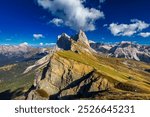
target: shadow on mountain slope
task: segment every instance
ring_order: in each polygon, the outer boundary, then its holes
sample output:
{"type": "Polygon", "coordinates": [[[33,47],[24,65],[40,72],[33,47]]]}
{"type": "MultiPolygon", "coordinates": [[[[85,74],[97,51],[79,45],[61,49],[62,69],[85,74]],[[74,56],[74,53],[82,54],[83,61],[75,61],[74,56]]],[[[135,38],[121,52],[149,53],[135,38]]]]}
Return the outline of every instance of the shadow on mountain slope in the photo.
{"type": "Polygon", "coordinates": [[[7,90],[3,92],[0,93],[0,100],[10,100],[16,97],[21,96],[25,93],[23,91],[24,89],[23,88],[19,88],[19,89],[14,90],[16,91],[11,92],[11,90],[7,90]]]}
{"type": "Polygon", "coordinates": [[[92,84],[98,80],[97,78],[92,79],[92,78],[94,71],[91,71],[91,72],[81,78],[74,81],[69,84],[63,89],[56,94],[53,95],[48,98],[51,100],[55,99],[54,100],[58,99],[62,100],[71,99],[75,99],[88,98],[93,97],[100,93],[107,91],[108,91],[108,89],[99,91],[91,91],[90,93],[90,91],[92,84]],[[73,88],[76,87],[80,87],[80,88],[79,89],[75,95],[71,95],[61,96],[61,93],[63,93],[63,91],[70,90],[68,89],[73,88]],[[82,83],[82,82],[86,83],[82,86],[81,87],[80,86],[82,83]]]}

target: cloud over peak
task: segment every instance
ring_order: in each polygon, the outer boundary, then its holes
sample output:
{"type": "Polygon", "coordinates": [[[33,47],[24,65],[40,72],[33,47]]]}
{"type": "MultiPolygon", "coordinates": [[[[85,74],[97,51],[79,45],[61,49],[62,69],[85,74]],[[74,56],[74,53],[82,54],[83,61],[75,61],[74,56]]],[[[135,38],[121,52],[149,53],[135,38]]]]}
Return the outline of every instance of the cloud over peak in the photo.
{"type": "Polygon", "coordinates": [[[110,24],[108,29],[109,29],[114,36],[131,36],[137,33],[138,32],[142,31],[144,29],[148,28],[150,25],[150,24],[146,23],[143,21],[135,19],[132,19],[131,22],[131,24],[124,24],[112,23],[110,24]]]}
{"type": "MultiPolygon", "coordinates": [[[[57,18],[62,20],[64,25],[69,27],[75,30],[77,30],[81,29],[85,31],[91,31],[95,30],[95,21],[100,18],[104,18],[104,13],[99,10],[98,10],[94,8],[90,8],[84,7],[83,2],[83,0],[50,0],[37,0],[38,4],[43,7],[43,8],[48,10],[54,17],[58,17],[57,18]]],[[[56,25],[58,24],[55,21],[56,25]]]]}
{"type": "Polygon", "coordinates": [[[44,38],[43,34],[33,34],[33,38],[36,39],[44,38]]]}

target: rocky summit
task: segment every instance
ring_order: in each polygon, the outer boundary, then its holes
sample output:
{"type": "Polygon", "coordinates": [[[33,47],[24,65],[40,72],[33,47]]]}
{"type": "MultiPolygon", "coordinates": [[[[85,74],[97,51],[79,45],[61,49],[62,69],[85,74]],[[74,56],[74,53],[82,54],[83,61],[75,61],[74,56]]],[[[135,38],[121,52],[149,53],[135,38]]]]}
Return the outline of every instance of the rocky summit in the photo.
{"type": "Polygon", "coordinates": [[[57,45],[57,49],[60,50],[65,50],[65,51],[69,50],[77,53],[82,52],[87,54],[91,54],[95,52],[96,54],[96,51],[90,47],[90,45],[86,35],[85,34],[81,29],[79,32],[79,33],[74,36],[68,36],[67,34],[63,33],[61,33],[63,34],[58,36],[57,45]]]}
{"type": "Polygon", "coordinates": [[[80,31],[77,35],[73,36],[69,36],[64,33],[58,37],[57,45],[57,49],[53,53],[46,56],[45,59],[41,59],[39,67],[36,70],[33,86],[29,89],[25,95],[25,99],[31,100],[60,99],[150,99],[150,73],[146,70],[149,69],[149,64],[123,59],[112,58],[99,55],[89,46],[89,42],[84,32],[80,31]]]}

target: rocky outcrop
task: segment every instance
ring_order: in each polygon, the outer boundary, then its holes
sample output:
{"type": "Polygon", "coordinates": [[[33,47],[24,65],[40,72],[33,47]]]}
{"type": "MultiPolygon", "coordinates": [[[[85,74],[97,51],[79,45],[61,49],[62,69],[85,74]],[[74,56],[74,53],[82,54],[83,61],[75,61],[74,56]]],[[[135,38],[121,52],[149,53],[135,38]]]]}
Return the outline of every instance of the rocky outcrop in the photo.
{"type": "Polygon", "coordinates": [[[95,94],[102,91],[108,90],[110,87],[110,85],[107,79],[103,78],[101,74],[96,71],[93,67],[83,64],[73,60],[69,60],[61,57],[57,54],[54,54],[51,58],[49,62],[45,68],[37,73],[34,84],[35,89],[31,91],[28,95],[27,99],[73,99],[79,99],[81,98],[93,96],[95,94]]]}
{"type": "Polygon", "coordinates": [[[49,54],[38,60],[33,64],[35,65],[32,65],[26,68],[24,72],[22,73],[25,74],[38,67],[40,67],[48,63],[49,60],[52,55],[57,51],[59,50],[55,47],[53,49],[49,50],[49,54]]]}
{"type": "Polygon", "coordinates": [[[90,47],[90,45],[87,37],[85,33],[85,31],[84,33],[81,29],[78,34],[73,37],[74,40],[82,43],[83,44],[84,44],[90,47]]]}
{"type": "Polygon", "coordinates": [[[62,50],[70,50],[76,52],[82,51],[83,52],[91,54],[92,53],[96,51],[94,50],[90,47],[90,45],[86,35],[85,34],[81,29],[80,32],[74,36],[71,37],[64,33],[62,35],[58,36],[57,45],[58,48],[62,50]]]}
{"type": "Polygon", "coordinates": [[[62,35],[58,36],[57,46],[62,49],[65,50],[70,50],[71,48],[71,39],[67,34],[63,33],[62,35]]]}

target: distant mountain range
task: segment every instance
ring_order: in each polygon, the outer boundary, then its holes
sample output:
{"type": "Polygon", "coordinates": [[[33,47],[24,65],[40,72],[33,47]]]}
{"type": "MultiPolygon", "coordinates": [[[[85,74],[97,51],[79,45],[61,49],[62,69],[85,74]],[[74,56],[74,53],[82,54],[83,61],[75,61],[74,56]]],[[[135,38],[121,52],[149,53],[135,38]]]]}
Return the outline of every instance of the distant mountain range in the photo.
{"type": "Polygon", "coordinates": [[[8,64],[16,63],[18,62],[32,60],[40,59],[41,58],[47,54],[48,54],[48,53],[47,49],[43,48],[36,48],[23,44],[17,46],[15,45],[10,46],[0,45],[0,66],[8,64]]]}
{"type": "MultiPolygon", "coordinates": [[[[78,35],[80,36],[79,39],[81,39],[82,38],[87,40],[84,40],[84,43],[92,48],[91,51],[95,51],[94,50],[99,53],[103,54],[107,56],[119,58],[133,59],[133,60],[145,62],[150,63],[150,46],[146,45],[142,45],[126,41],[123,41],[119,43],[114,44],[96,43],[92,41],[88,41],[86,35],[78,35]]],[[[23,44],[16,46],[17,45],[12,45],[8,46],[4,45],[0,45],[0,66],[2,66],[8,64],[15,63],[23,61],[32,60],[32,59],[37,60],[49,53],[47,49],[45,48],[32,47],[24,44],[23,44]]],[[[60,48],[64,48],[62,49],[67,50],[71,49],[71,45],[70,36],[66,35],[68,34],[63,33],[63,34],[58,36],[59,38],[59,42],[58,40],[57,45],[60,48]]],[[[72,37],[75,41],[78,38],[76,34],[74,37],[72,37]]],[[[53,48],[55,48],[54,46],[53,48]]]]}
{"type": "Polygon", "coordinates": [[[122,42],[116,44],[112,44],[96,43],[92,42],[90,43],[91,47],[99,53],[102,53],[112,57],[123,58],[137,60],[137,61],[141,61],[145,62],[150,63],[150,46],[146,45],[135,44],[135,43],[130,42],[126,41],[122,41],[122,42]]]}

